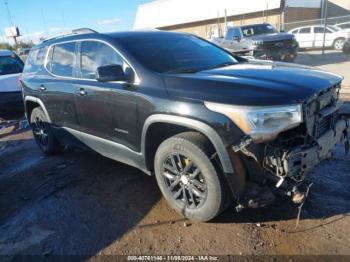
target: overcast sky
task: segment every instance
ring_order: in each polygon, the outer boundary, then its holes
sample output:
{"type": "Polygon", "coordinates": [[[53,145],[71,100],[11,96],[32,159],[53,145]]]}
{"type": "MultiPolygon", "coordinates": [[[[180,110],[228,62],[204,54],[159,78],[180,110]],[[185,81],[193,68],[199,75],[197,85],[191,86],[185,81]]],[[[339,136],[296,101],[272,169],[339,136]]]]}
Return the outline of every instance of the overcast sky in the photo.
{"type": "Polygon", "coordinates": [[[6,0],[0,0],[0,38],[4,38],[4,28],[11,26],[12,23],[19,27],[20,33],[24,36],[18,40],[38,39],[42,36],[50,36],[66,32],[74,28],[87,27],[103,32],[120,31],[132,29],[138,5],[142,2],[148,2],[150,1],[130,0],[6,0]],[[8,2],[8,6],[12,17],[10,18],[6,9],[5,2],[8,2]]]}

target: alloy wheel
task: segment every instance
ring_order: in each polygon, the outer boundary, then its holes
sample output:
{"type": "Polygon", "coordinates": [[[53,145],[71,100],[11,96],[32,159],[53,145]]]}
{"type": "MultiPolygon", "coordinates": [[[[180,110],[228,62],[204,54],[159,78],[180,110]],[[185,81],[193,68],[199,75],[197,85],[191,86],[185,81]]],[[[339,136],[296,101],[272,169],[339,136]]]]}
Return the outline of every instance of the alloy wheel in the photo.
{"type": "Polygon", "coordinates": [[[46,146],[48,145],[48,133],[47,126],[38,116],[32,124],[33,133],[36,139],[39,143],[40,145],[45,147],[46,146]]]}
{"type": "Polygon", "coordinates": [[[344,45],[344,40],[338,39],[340,40],[337,40],[334,44],[335,49],[338,50],[342,50],[344,45]]]}
{"type": "Polygon", "coordinates": [[[163,164],[163,177],[168,189],[172,196],[176,201],[181,201],[185,204],[186,208],[193,209],[199,208],[205,201],[207,197],[207,185],[205,180],[199,168],[194,161],[183,155],[179,154],[172,154],[166,158],[163,164]]]}

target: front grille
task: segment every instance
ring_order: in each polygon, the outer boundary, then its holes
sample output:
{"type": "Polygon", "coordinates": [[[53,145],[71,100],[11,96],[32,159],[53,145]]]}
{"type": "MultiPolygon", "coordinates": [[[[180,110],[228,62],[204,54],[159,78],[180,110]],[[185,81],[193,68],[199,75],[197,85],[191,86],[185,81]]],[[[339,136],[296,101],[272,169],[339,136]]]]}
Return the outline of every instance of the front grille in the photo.
{"type": "Polygon", "coordinates": [[[333,114],[328,116],[327,116],[320,120],[317,127],[316,133],[316,137],[318,138],[325,134],[325,133],[333,127],[333,114]]]}
{"type": "Polygon", "coordinates": [[[267,49],[276,49],[292,47],[294,43],[294,41],[292,40],[284,40],[280,41],[274,41],[264,42],[264,45],[263,43],[262,48],[267,49]]]}
{"type": "Polygon", "coordinates": [[[334,108],[336,105],[338,100],[340,85],[340,83],[323,91],[319,93],[317,97],[316,97],[311,101],[309,101],[307,108],[307,124],[308,134],[313,137],[317,139],[324,135],[328,130],[332,129],[337,118],[337,111],[326,115],[320,114],[325,110],[334,108]]]}

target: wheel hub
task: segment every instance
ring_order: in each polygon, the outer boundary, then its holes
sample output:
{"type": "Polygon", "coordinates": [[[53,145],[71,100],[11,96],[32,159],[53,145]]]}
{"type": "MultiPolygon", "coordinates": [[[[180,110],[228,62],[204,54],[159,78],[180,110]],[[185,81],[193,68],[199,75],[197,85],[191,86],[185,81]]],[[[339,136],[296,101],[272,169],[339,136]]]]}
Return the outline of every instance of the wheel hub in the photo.
{"type": "Polygon", "coordinates": [[[172,154],[166,158],[163,164],[163,174],[166,185],[169,192],[176,201],[181,201],[185,204],[187,208],[198,208],[206,201],[207,193],[207,187],[206,182],[199,168],[194,161],[187,157],[183,155],[179,154],[172,154]]]}
{"type": "Polygon", "coordinates": [[[187,176],[186,175],[182,175],[180,178],[181,183],[185,185],[188,185],[189,184],[189,180],[187,176]]]}

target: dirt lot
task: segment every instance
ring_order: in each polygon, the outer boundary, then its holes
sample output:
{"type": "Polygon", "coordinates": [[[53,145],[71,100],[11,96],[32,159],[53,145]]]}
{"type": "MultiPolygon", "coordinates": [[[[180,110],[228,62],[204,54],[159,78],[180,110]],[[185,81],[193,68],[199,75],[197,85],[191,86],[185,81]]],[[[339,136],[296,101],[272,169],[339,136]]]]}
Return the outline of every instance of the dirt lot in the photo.
{"type": "MultiPolygon", "coordinates": [[[[28,129],[13,130],[9,128],[0,131],[0,254],[42,254],[49,255],[60,254],[96,256],[101,254],[184,255],[202,255],[206,254],[225,255],[294,255],[299,254],[350,255],[350,186],[350,157],[344,155],[343,147],[337,147],[333,159],[325,162],[307,178],[314,183],[308,199],[302,210],[299,224],[296,228],[298,208],[285,199],[279,199],[273,207],[259,210],[246,210],[237,214],[232,207],[214,221],[206,224],[190,222],[177,215],[166,203],[160,194],[154,178],[145,175],[135,169],[102,157],[91,152],[68,148],[63,154],[51,158],[43,157],[36,146],[28,129]]],[[[320,58],[312,53],[300,55],[298,62],[318,63],[317,66],[334,68],[334,72],[350,72],[350,61],[326,63],[319,64],[320,58]]]]}

